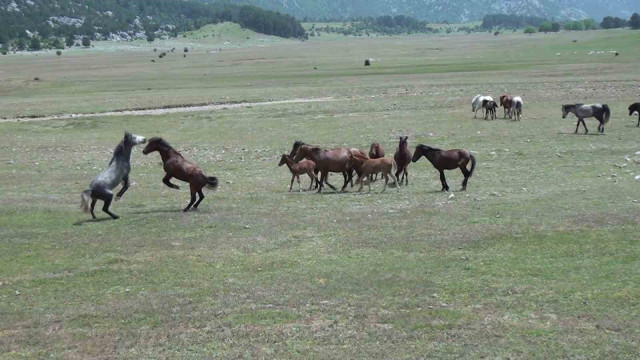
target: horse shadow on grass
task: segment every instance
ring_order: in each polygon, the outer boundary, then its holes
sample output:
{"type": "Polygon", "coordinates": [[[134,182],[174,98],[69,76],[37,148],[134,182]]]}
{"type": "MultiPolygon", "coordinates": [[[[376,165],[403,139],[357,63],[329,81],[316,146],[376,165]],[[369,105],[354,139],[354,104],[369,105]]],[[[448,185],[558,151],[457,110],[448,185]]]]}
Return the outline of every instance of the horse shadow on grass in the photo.
{"type": "Polygon", "coordinates": [[[560,131],[555,134],[564,135],[574,135],[574,136],[578,135],[597,136],[603,136],[607,134],[602,133],[602,134],[595,132],[597,133],[591,133],[583,134],[585,133],[564,132],[560,131]]]}
{"type": "Polygon", "coordinates": [[[87,223],[98,223],[100,222],[113,220],[115,220],[109,217],[105,217],[105,218],[92,219],[80,220],[72,224],[75,226],[80,226],[87,223]]]}

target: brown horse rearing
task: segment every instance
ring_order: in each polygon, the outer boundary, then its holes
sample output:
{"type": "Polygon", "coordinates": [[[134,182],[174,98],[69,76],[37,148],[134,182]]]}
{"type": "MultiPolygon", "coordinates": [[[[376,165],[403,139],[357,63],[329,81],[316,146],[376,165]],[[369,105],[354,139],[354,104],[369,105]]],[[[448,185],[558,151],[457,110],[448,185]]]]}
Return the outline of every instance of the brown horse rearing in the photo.
{"type": "Polygon", "coordinates": [[[159,152],[163,162],[163,167],[166,173],[162,181],[166,185],[171,188],[178,189],[180,187],[170,182],[172,178],[188,182],[190,186],[191,196],[190,202],[184,210],[186,213],[192,206],[195,210],[205,197],[201,189],[205,187],[215,190],[218,184],[218,178],[211,176],[206,176],[200,167],[195,164],[184,159],[182,155],[168,144],[165,140],[159,137],[154,137],[149,140],[147,145],[143,150],[143,154],[148,154],[155,151],[159,152]],[[196,203],[196,194],[198,192],[199,198],[196,203]]]}
{"type": "MultiPolygon", "coordinates": [[[[342,173],[345,179],[345,182],[342,191],[346,188],[350,179],[348,175],[348,170],[351,169],[349,165],[349,155],[354,149],[340,148],[332,150],[327,150],[308,145],[300,145],[297,149],[296,154],[293,160],[297,162],[305,158],[314,161],[316,165],[316,169],[321,173],[320,180],[320,184],[318,188],[318,192],[321,192],[324,184],[326,184],[333,189],[337,191],[337,189],[327,181],[329,171],[332,172],[342,173]]],[[[360,153],[360,150],[355,149],[360,153]]],[[[363,153],[362,155],[366,157],[363,153]]]]}
{"type": "Polygon", "coordinates": [[[442,191],[449,191],[449,187],[445,179],[444,170],[450,170],[458,168],[462,171],[464,178],[461,191],[465,191],[468,180],[472,175],[475,167],[476,161],[475,157],[467,150],[461,149],[443,150],[420,144],[417,146],[413,155],[412,162],[419,161],[420,157],[425,156],[439,172],[442,185],[442,191]],[[470,170],[466,170],[466,165],[471,161],[471,166],[470,170]]]}
{"type": "MultiPolygon", "coordinates": [[[[385,179],[385,183],[382,192],[386,190],[387,185],[389,181],[389,177],[391,177],[399,190],[398,181],[393,172],[397,170],[396,162],[392,159],[385,158],[369,159],[357,153],[350,153],[350,163],[352,163],[360,169],[361,175],[358,181],[360,185],[358,192],[362,190],[364,181],[369,175],[380,172],[385,179]]],[[[371,191],[371,181],[368,182],[369,191],[371,191]]]]}

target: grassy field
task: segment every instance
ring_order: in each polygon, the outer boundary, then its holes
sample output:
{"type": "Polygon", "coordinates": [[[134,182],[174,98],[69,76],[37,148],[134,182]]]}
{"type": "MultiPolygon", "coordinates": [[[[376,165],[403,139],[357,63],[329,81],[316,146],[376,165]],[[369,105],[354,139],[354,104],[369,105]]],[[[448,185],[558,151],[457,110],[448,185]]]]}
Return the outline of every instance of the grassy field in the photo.
{"type": "MultiPolygon", "coordinates": [[[[640,132],[625,108],[638,99],[640,33],[629,31],[592,31],[577,33],[522,35],[417,36],[278,44],[210,52],[205,46],[160,60],[150,51],[75,51],[60,57],[48,54],[0,56],[0,165],[0,358],[245,358],[392,359],[405,358],[635,358],[640,351],[639,183],[640,132]],[[461,172],[446,173],[453,193],[441,194],[438,174],[425,159],[409,166],[410,186],[379,193],[383,184],[375,182],[372,193],[288,193],[289,171],[276,165],[280,156],[298,139],[328,147],[347,145],[366,149],[375,140],[392,156],[399,135],[408,135],[411,148],[420,143],[445,148],[468,148],[479,161],[466,192],[459,192],[461,172]],[[161,184],[163,173],[158,154],[143,155],[138,147],[132,155],[131,189],[111,209],[122,219],[92,221],[78,209],[80,193],[107,163],[125,129],[148,137],[161,136],[221,181],[218,192],[209,192],[197,212],[181,213],[189,198],[186,185],[176,191],[161,184]],[[270,105],[156,116],[111,116],[45,121],[12,121],[19,116],[93,112],[208,102],[262,101],[330,97],[320,102],[270,105]],[[523,121],[473,119],[469,103],[477,92],[498,96],[505,92],[524,95],[523,121]],[[592,135],[574,135],[575,118],[560,119],[560,103],[608,102],[613,114],[603,136],[596,135],[596,121],[586,120],[592,135]],[[376,59],[371,67],[362,67],[364,58],[376,59]]],[[[341,185],[341,176],[332,175],[330,181],[341,185]]]]}

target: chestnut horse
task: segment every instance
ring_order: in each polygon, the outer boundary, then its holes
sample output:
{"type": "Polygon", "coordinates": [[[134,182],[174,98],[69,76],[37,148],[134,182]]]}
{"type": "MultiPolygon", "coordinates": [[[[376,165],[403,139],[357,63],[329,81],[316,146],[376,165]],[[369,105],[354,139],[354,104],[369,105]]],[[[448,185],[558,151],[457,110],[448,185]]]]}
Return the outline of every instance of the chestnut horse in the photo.
{"type": "Polygon", "coordinates": [[[635,113],[634,112],[638,114],[638,120],[637,127],[640,127],[640,102],[638,102],[631,104],[628,108],[629,112],[629,116],[631,116],[635,113]]]}
{"type": "Polygon", "coordinates": [[[408,138],[406,135],[403,139],[402,135],[399,139],[399,144],[397,149],[394,155],[394,159],[397,165],[397,170],[395,175],[398,180],[398,187],[402,184],[403,178],[405,181],[405,185],[408,185],[408,167],[411,162],[412,154],[408,147],[408,143],[407,142],[408,138]],[[399,177],[402,172],[402,178],[399,177]]]}
{"type": "Polygon", "coordinates": [[[308,190],[310,191],[314,183],[314,179],[317,183],[318,180],[314,173],[316,167],[314,162],[310,160],[302,160],[296,164],[290,156],[286,154],[282,154],[281,159],[277,166],[281,166],[286,164],[290,171],[292,175],[289,191],[289,193],[292,189],[293,183],[296,178],[299,186],[299,190],[301,190],[300,179],[299,175],[305,173],[309,176],[311,180],[310,185],[308,190]]]}
{"type": "MultiPolygon", "coordinates": [[[[342,188],[343,192],[349,182],[350,182],[353,187],[353,174],[354,170],[359,176],[360,174],[358,168],[348,167],[342,172],[344,179],[344,184],[342,188]]],[[[299,140],[294,142],[290,155],[296,162],[305,157],[303,156],[297,157],[298,149],[302,146],[308,146],[314,148],[319,148],[319,147],[307,144],[299,140]]],[[[329,151],[344,152],[344,156],[347,157],[348,152],[353,152],[361,154],[366,157],[367,155],[359,149],[353,148],[344,148],[343,147],[339,148],[333,149],[329,151]]],[[[318,165],[316,162],[316,168],[315,172],[316,176],[320,170],[318,165]]],[[[333,188],[329,183],[325,181],[326,184],[333,188]]],[[[320,187],[316,181],[316,187],[320,187]]],[[[306,158],[312,160],[314,159],[306,158]]]]}
{"type": "Polygon", "coordinates": [[[511,119],[512,117],[511,109],[512,107],[513,97],[509,95],[501,95],[500,98],[500,106],[502,106],[504,111],[504,117],[506,120],[507,114],[511,119]]]}
{"type": "MultiPolygon", "coordinates": [[[[371,144],[369,154],[369,158],[372,159],[383,158],[385,155],[384,149],[381,147],[379,143],[376,142],[371,144]]],[[[373,178],[373,180],[377,180],[377,173],[370,176],[374,177],[373,178]]]]}
{"type": "MultiPolygon", "coordinates": [[[[396,162],[392,159],[385,158],[369,159],[359,154],[349,153],[351,163],[360,168],[362,173],[358,181],[360,185],[358,192],[362,190],[364,181],[367,177],[375,173],[381,172],[385,179],[385,183],[382,192],[385,191],[390,177],[393,179],[399,191],[398,181],[393,172],[397,170],[396,162]]],[[[367,182],[370,192],[371,190],[371,181],[367,182]]]]}
{"type": "Polygon", "coordinates": [[[349,160],[350,149],[342,148],[331,150],[325,150],[318,147],[307,145],[300,145],[297,150],[293,161],[298,162],[303,159],[306,159],[314,161],[316,165],[316,169],[321,173],[320,180],[320,184],[318,188],[318,194],[322,191],[323,185],[326,184],[331,188],[336,191],[338,190],[328,182],[328,172],[335,172],[342,173],[345,179],[345,183],[340,191],[344,191],[349,182],[350,178],[348,176],[347,170],[350,169],[349,160]]]}
{"type": "Polygon", "coordinates": [[[188,182],[190,186],[191,198],[189,203],[183,211],[188,211],[191,207],[195,210],[205,197],[202,191],[204,187],[215,190],[218,184],[218,179],[213,176],[206,176],[201,168],[195,164],[184,159],[182,155],[168,144],[165,140],[159,137],[152,137],[142,152],[146,155],[155,151],[159,152],[163,162],[163,166],[166,173],[162,181],[166,185],[171,188],[178,189],[180,187],[170,182],[173,177],[182,181],[188,182]],[[198,193],[199,197],[196,203],[196,193],[198,193]]]}
{"type": "Polygon", "coordinates": [[[444,170],[450,170],[458,168],[462,171],[464,178],[461,191],[465,191],[468,180],[472,175],[475,167],[476,161],[475,157],[467,150],[461,149],[443,150],[420,144],[416,148],[412,158],[412,162],[416,162],[424,155],[440,173],[440,178],[442,185],[442,191],[449,191],[449,187],[445,179],[444,170]],[[470,170],[466,170],[466,165],[471,161],[471,166],[470,170]]]}

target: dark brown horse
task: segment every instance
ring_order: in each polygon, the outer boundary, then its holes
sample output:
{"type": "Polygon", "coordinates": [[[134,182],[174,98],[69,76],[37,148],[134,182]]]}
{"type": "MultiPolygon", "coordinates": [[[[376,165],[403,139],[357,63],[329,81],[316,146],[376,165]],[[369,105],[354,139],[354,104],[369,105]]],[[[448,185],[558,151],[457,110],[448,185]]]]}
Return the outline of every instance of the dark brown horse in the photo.
{"type": "Polygon", "coordinates": [[[636,102],[636,103],[631,104],[628,109],[629,111],[629,116],[631,116],[635,113],[638,113],[638,120],[637,127],[640,127],[640,102],[636,102]]]}
{"type": "Polygon", "coordinates": [[[462,191],[465,191],[468,180],[472,175],[475,167],[476,161],[475,157],[467,150],[461,149],[443,150],[420,144],[417,146],[413,155],[412,162],[417,162],[423,154],[440,173],[440,178],[442,185],[442,191],[449,191],[449,187],[445,179],[444,170],[451,170],[457,168],[461,170],[464,176],[464,179],[462,183],[462,191]],[[466,170],[466,165],[471,161],[471,166],[470,170],[466,170]]]}
{"type": "Polygon", "coordinates": [[[202,191],[204,187],[215,190],[218,184],[218,179],[213,176],[206,176],[200,167],[195,164],[184,159],[182,155],[168,144],[165,140],[159,137],[154,137],[149,140],[147,145],[143,150],[143,154],[148,154],[155,151],[159,152],[163,162],[163,167],[166,173],[162,181],[166,185],[171,188],[178,189],[180,187],[170,182],[172,178],[188,182],[190,186],[191,197],[190,202],[183,211],[188,211],[193,205],[194,211],[205,197],[202,191]],[[199,197],[196,203],[196,193],[198,193],[199,197]]]}
{"type": "Polygon", "coordinates": [[[506,120],[507,114],[511,119],[512,117],[511,109],[512,107],[513,97],[509,95],[501,95],[500,98],[500,106],[502,106],[504,111],[504,117],[506,120]]]}
{"type": "Polygon", "coordinates": [[[394,159],[397,165],[397,170],[395,175],[398,180],[398,186],[402,185],[402,180],[405,179],[405,185],[408,185],[408,167],[411,162],[412,154],[408,147],[408,142],[407,144],[408,137],[399,137],[399,145],[394,155],[394,159]],[[399,177],[402,172],[402,178],[399,177]]]}
{"type": "MultiPolygon", "coordinates": [[[[347,169],[342,173],[344,178],[344,184],[342,190],[343,192],[349,182],[353,188],[353,176],[354,170],[359,177],[360,173],[357,167],[347,167],[347,169]]],[[[302,146],[309,146],[315,148],[319,148],[319,147],[312,145],[307,144],[299,140],[294,142],[290,155],[296,162],[305,157],[297,157],[298,149],[302,146]]],[[[329,151],[346,151],[345,156],[348,152],[352,152],[361,154],[366,157],[368,156],[362,151],[358,149],[354,148],[344,148],[343,147],[339,148],[333,149],[329,151]]],[[[316,166],[315,174],[316,178],[320,170],[318,166],[316,166]]],[[[316,189],[320,186],[316,181],[316,189]]],[[[328,182],[324,182],[328,185],[328,182]]]]}
{"type": "MultiPolygon", "coordinates": [[[[380,145],[380,144],[376,142],[371,144],[369,154],[369,158],[371,159],[384,158],[385,154],[384,150],[380,145]]],[[[376,180],[377,178],[377,173],[372,175],[371,175],[370,179],[376,180]]]]}
{"type": "Polygon", "coordinates": [[[346,148],[342,148],[331,150],[327,150],[308,145],[300,145],[293,160],[297,162],[305,158],[314,161],[316,165],[316,169],[320,172],[320,184],[318,188],[319,194],[322,190],[323,184],[327,184],[331,188],[336,191],[338,190],[327,181],[329,172],[333,172],[342,173],[345,179],[345,182],[341,190],[344,191],[350,180],[346,171],[350,168],[349,163],[351,150],[346,148]]]}
{"type": "Polygon", "coordinates": [[[494,101],[488,100],[484,99],[486,100],[483,100],[483,107],[485,110],[485,121],[489,116],[492,120],[496,119],[496,110],[498,106],[494,101]]]}

